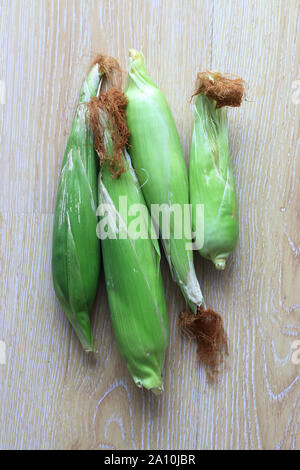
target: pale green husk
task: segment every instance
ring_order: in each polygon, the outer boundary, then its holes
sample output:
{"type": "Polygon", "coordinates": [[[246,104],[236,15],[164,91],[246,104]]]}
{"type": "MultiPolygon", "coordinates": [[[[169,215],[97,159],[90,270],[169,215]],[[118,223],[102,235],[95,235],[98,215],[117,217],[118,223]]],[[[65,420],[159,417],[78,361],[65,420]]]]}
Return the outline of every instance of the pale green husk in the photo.
{"type": "Polygon", "coordinates": [[[201,255],[213,261],[217,269],[224,269],[229,255],[237,243],[239,230],[238,223],[238,210],[234,178],[228,144],[228,128],[227,113],[225,108],[216,109],[216,103],[212,98],[199,94],[194,99],[193,109],[194,123],[191,146],[189,178],[190,182],[190,196],[193,212],[193,228],[196,224],[196,204],[204,204],[204,244],[199,250],[201,255]]]}
{"type": "MultiPolygon", "coordinates": [[[[151,220],[128,154],[126,150],[123,158],[126,171],[118,178],[112,177],[106,163],[102,167],[99,177],[99,204],[108,204],[108,209],[100,221],[98,230],[100,236],[105,232],[110,232],[110,236],[102,240],[103,263],[111,317],[114,334],[121,354],[125,360],[129,371],[136,385],[151,390],[155,393],[159,393],[163,390],[162,375],[165,352],[168,345],[169,333],[168,319],[160,266],[160,252],[157,240],[150,238],[151,230],[151,220]],[[120,211],[119,205],[120,197],[126,196],[128,209],[134,204],[140,204],[144,209],[145,218],[141,220],[140,231],[144,232],[145,238],[134,238],[129,232],[130,224],[137,217],[128,215],[127,223],[120,211]],[[110,238],[113,233],[116,238],[110,238]]],[[[108,121],[101,110],[100,117],[105,127],[104,142],[106,149],[111,156],[113,155],[113,145],[108,121]]]]}
{"type": "MultiPolygon", "coordinates": [[[[128,99],[127,114],[127,121],[130,132],[130,153],[133,165],[142,188],[149,210],[153,204],[165,204],[169,207],[174,204],[179,204],[184,215],[184,205],[189,205],[189,192],[187,171],[176,127],[172,115],[165,97],[146,72],[143,54],[134,50],[130,50],[127,85],[125,92],[128,99]]],[[[170,239],[163,239],[163,246],[173,275],[194,314],[203,303],[203,298],[194,268],[192,251],[187,249],[186,244],[191,242],[191,228],[189,222],[184,235],[176,240],[173,220],[171,220],[170,239]]],[[[162,220],[154,216],[154,224],[162,230],[162,220]]]]}
{"type": "Polygon", "coordinates": [[[54,288],[57,296],[83,347],[87,351],[94,351],[94,347],[89,315],[90,310],[96,295],[97,289],[100,264],[100,243],[96,234],[97,218],[96,214],[97,196],[97,159],[94,151],[92,137],[89,127],[86,104],[97,92],[101,80],[102,74],[97,63],[91,70],[81,89],[79,102],[72,128],[66,147],[58,187],[54,220],[52,258],[52,269],[54,288]]]}

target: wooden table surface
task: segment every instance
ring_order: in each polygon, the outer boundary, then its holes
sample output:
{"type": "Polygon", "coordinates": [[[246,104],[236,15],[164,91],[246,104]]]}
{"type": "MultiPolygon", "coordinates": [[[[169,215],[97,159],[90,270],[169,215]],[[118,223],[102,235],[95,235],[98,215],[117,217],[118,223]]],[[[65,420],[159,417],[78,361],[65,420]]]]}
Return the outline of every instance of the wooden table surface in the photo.
{"type": "Polygon", "coordinates": [[[1,269],[0,292],[0,345],[6,345],[6,364],[0,364],[0,448],[47,449],[300,449],[300,355],[294,350],[300,337],[300,137],[299,133],[300,101],[300,3],[296,0],[231,0],[0,0],[0,178],[0,257],[1,269]],[[230,355],[217,383],[208,384],[204,369],[197,363],[194,345],[181,335],[178,328],[178,314],[184,305],[183,297],[171,279],[164,259],[162,264],[170,321],[170,342],[165,365],[165,393],[159,398],[134,386],[113,338],[102,271],[96,305],[92,314],[92,324],[99,355],[88,357],[82,350],[55,297],[51,277],[51,244],[54,206],[61,163],[81,84],[92,60],[98,52],[116,56],[125,72],[130,47],[143,50],[150,74],[165,94],[175,117],[185,156],[188,163],[192,123],[190,98],[197,70],[214,69],[243,76],[247,83],[247,99],[239,110],[230,110],[230,145],[240,208],[240,240],[225,272],[216,272],[210,263],[196,256],[197,272],[207,303],[222,313],[230,339],[230,355]]]}

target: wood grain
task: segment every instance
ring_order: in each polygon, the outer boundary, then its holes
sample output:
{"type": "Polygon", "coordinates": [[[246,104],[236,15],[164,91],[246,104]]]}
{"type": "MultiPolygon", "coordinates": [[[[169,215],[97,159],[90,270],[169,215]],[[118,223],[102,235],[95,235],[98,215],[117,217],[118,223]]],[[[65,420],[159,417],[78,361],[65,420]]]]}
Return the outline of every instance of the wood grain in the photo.
{"type": "Polygon", "coordinates": [[[0,0],[0,79],[6,83],[6,105],[0,105],[0,261],[1,265],[0,336],[7,346],[7,365],[0,365],[0,449],[7,449],[102,449],[300,449],[300,368],[290,360],[293,341],[300,338],[299,256],[300,202],[299,176],[300,108],[292,99],[294,81],[300,78],[299,1],[255,0],[105,0],[101,1],[65,0],[0,0]],[[102,272],[92,319],[99,354],[93,358],[83,353],[54,295],[51,277],[51,246],[53,215],[59,172],[80,86],[91,61],[97,52],[117,56],[125,72],[129,47],[143,50],[151,76],[165,93],[175,117],[187,163],[189,154],[192,120],[190,98],[197,70],[211,68],[243,76],[247,83],[247,98],[240,110],[230,110],[230,143],[240,208],[240,242],[224,273],[216,273],[210,263],[196,256],[196,267],[207,303],[223,314],[230,340],[230,357],[216,384],[208,384],[203,368],[196,361],[195,347],[178,332],[177,315],[185,303],[170,277],[165,261],[162,266],[170,318],[170,344],[166,358],[164,395],[158,398],[135,387],[118,352],[112,333],[102,272]]]}

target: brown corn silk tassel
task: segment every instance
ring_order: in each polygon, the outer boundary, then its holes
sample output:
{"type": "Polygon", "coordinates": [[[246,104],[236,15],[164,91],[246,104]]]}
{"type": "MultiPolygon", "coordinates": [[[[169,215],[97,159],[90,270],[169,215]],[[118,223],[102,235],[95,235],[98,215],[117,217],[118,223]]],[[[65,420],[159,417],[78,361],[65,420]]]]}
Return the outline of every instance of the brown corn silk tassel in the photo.
{"type": "Polygon", "coordinates": [[[191,310],[180,313],[179,325],[186,334],[197,342],[197,351],[199,360],[206,366],[207,374],[210,380],[214,379],[224,359],[224,354],[228,354],[228,344],[227,335],[224,328],[222,317],[211,309],[206,309],[202,306],[197,308],[197,314],[194,314],[191,310]]]}
{"type": "Polygon", "coordinates": [[[100,68],[103,72],[107,82],[108,90],[92,98],[88,104],[89,110],[89,123],[94,135],[94,146],[99,158],[101,167],[107,161],[112,176],[118,178],[125,171],[122,159],[122,151],[128,142],[129,132],[127,127],[125,111],[127,103],[127,99],[121,90],[122,80],[122,72],[119,64],[116,58],[100,55],[95,59],[94,64],[98,63],[100,68]],[[105,128],[108,124],[114,148],[114,153],[111,157],[105,148],[104,139],[105,128]],[[100,119],[99,110],[105,113],[103,117],[107,117],[106,122],[100,119]]]}
{"type": "Polygon", "coordinates": [[[214,72],[206,71],[207,72],[202,72],[197,75],[196,86],[197,90],[193,95],[203,94],[211,98],[216,101],[216,109],[226,106],[235,107],[239,107],[243,99],[245,89],[244,88],[244,81],[238,77],[234,78],[229,76],[225,76],[218,72],[214,72]]]}
{"type": "Polygon", "coordinates": [[[92,66],[98,64],[100,69],[103,73],[107,81],[108,85],[116,88],[121,89],[122,79],[122,72],[120,66],[118,62],[115,58],[99,54],[95,59],[92,64],[92,66]]]}
{"type": "Polygon", "coordinates": [[[105,161],[108,163],[110,172],[113,177],[119,178],[125,170],[123,162],[123,156],[122,151],[128,142],[129,132],[126,122],[126,118],[125,111],[127,103],[127,99],[122,91],[116,87],[112,87],[97,97],[92,98],[89,104],[89,122],[94,135],[94,146],[100,160],[101,167],[105,161]],[[107,124],[111,133],[111,137],[113,142],[114,152],[112,157],[106,150],[104,141],[105,123],[99,117],[99,110],[103,111],[108,118],[107,124]]]}

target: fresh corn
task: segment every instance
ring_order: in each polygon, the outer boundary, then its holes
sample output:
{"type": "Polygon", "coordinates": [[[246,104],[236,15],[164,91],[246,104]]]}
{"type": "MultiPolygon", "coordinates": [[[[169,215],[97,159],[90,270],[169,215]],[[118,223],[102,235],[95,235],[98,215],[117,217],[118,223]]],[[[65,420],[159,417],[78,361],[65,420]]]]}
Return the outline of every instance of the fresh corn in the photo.
{"type": "MultiPolygon", "coordinates": [[[[130,133],[130,153],[133,165],[142,186],[143,193],[149,209],[155,204],[164,205],[171,211],[176,204],[180,206],[182,216],[177,219],[177,223],[186,228],[179,239],[175,235],[175,218],[170,218],[170,237],[162,239],[165,252],[173,275],[190,307],[195,314],[204,303],[203,296],[195,273],[193,261],[193,252],[187,249],[187,244],[191,244],[191,231],[190,220],[188,215],[188,227],[184,218],[184,206],[188,207],[189,203],[188,175],[176,127],[170,110],[165,97],[146,72],[143,54],[134,50],[130,50],[128,77],[125,93],[128,99],[127,114],[127,121],[130,133]]],[[[155,225],[162,230],[162,218],[151,211],[155,225]]]]}
{"type": "Polygon", "coordinates": [[[190,198],[192,206],[192,216],[193,230],[197,223],[196,204],[204,204],[204,244],[198,249],[202,256],[212,261],[217,269],[224,269],[229,255],[236,245],[239,231],[238,222],[238,209],[234,178],[228,144],[228,123],[226,110],[223,106],[240,106],[244,90],[242,80],[227,78],[216,72],[206,72],[198,75],[196,95],[194,99],[193,108],[194,123],[191,146],[189,178],[190,182],[190,198]]]}
{"type": "Polygon", "coordinates": [[[97,62],[92,68],[81,89],[79,103],[65,152],[59,182],[54,220],[52,258],[52,272],[55,292],[84,349],[88,351],[94,351],[94,347],[89,316],[89,312],[93,303],[97,289],[100,260],[100,243],[96,233],[97,219],[96,213],[97,197],[97,161],[94,150],[92,137],[87,118],[87,103],[97,92],[103,74],[97,62]]]}
{"type": "Polygon", "coordinates": [[[101,240],[106,284],[113,330],[121,354],[125,360],[129,371],[136,385],[159,393],[163,390],[162,377],[165,351],[168,345],[169,331],[165,299],[160,267],[160,252],[157,239],[151,239],[152,223],[128,154],[123,148],[128,136],[125,115],[126,98],[117,88],[110,88],[107,92],[100,95],[99,99],[92,100],[90,108],[91,126],[94,132],[95,146],[101,162],[101,171],[99,177],[99,211],[100,219],[98,231],[101,240]],[[145,237],[137,237],[129,230],[136,217],[130,214],[130,210],[137,203],[144,213],[140,219],[140,230],[145,237]],[[125,197],[129,213],[123,213],[120,206],[125,197]]]}
{"type": "Polygon", "coordinates": [[[203,297],[196,275],[193,262],[193,253],[191,247],[191,225],[190,212],[186,215],[185,209],[189,204],[189,188],[187,171],[176,127],[172,115],[165,97],[146,72],[143,54],[134,50],[130,50],[127,85],[125,92],[128,99],[127,112],[127,121],[130,133],[130,153],[133,165],[142,188],[143,193],[155,225],[161,232],[163,245],[173,277],[178,284],[191,310],[182,313],[180,317],[180,326],[197,341],[199,358],[208,366],[208,374],[213,375],[222,357],[222,351],[227,341],[221,316],[210,309],[206,309],[203,297]],[[170,228],[169,237],[165,237],[163,231],[163,218],[159,217],[156,211],[152,211],[153,205],[164,206],[168,209],[162,213],[167,217],[176,206],[182,210],[177,213],[176,223],[183,228],[181,236],[177,236],[176,231],[175,217],[170,222],[170,228]]]}

